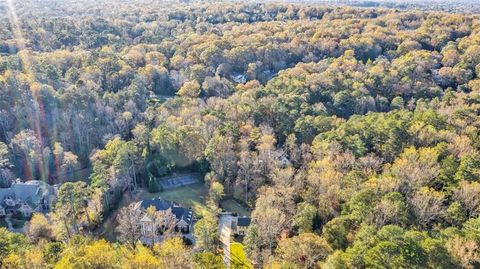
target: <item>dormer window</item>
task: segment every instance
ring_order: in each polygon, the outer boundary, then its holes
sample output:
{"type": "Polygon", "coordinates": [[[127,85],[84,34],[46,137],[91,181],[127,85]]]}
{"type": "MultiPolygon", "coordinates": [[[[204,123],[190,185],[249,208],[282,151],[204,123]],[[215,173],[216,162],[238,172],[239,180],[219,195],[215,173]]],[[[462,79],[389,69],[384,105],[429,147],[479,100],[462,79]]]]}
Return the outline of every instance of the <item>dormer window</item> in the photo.
{"type": "Polygon", "coordinates": [[[5,199],[5,204],[8,206],[14,206],[15,204],[14,198],[13,200],[10,196],[7,196],[5,199]]]}

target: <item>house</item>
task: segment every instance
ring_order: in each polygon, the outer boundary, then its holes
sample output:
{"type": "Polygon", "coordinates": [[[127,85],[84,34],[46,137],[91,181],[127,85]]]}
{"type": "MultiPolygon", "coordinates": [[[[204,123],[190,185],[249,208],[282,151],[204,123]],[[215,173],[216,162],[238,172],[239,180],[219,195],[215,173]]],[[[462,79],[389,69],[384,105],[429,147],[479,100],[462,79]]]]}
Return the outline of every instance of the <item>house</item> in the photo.
{"type": "Polygon", "coordinates": [[[8,188],[0,188],[0,216],[4,216],[8,214],[19,214],[25,217],[30,217],[33,212],[48,212],[51,208],[52,203],[56,196],[57,191],[56,186],[52,186],[40,181],[35,180],[24,182],[17,180],[8,188]]]}
{"type": "Polygon", "coordinates": [[[245,217],[239,217],[237,218],[236,227],[236,233],[240,235],[244,235],[245,234],[248,227],[250,226],[251,222],[251,218],[245,217]]]}
{"type": "Polygon", "coordinates": [[[243,84],[246,83],[247,79],[246,79],[245,75],[239,74],[237,75],[231,75],[230,77],[234,82],[243,84]]]}
{"type": "Polygon", "coordinates": [[[140,220],[141,228],[141,233],[143,236],[150,235],[154,232],[156,233],[161,228],[157,226],[159,225],[145,212],[148,208],[153,206],[157,211],[167,212],[172,214],[175,218],[175,229],[183,233],[190,233],[191,227],[193,223],[193,211],[189,209],[183,207],[173,202],[161,199],[162,198],[152,198],[154,199],[140,201],[136,204],[136,208],[138,208],[143,212],[143,216],[140,220]]]}

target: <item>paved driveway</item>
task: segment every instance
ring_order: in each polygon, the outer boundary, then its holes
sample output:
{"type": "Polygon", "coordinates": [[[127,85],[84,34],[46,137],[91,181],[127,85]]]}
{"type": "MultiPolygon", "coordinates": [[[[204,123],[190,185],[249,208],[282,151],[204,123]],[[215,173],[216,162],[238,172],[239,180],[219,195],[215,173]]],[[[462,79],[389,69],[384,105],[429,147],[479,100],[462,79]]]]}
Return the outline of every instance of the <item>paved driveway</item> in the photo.
{"type": "Polygon", "coordinates": [[[234,219],[234,217],[230,215],[221,215],[219,221],[220,240],[222,244],[224,256],[224,262],[228,269],[229,268],[231,267],[230,247],[232,230],[231,229],[232,222],[234,219]]]}

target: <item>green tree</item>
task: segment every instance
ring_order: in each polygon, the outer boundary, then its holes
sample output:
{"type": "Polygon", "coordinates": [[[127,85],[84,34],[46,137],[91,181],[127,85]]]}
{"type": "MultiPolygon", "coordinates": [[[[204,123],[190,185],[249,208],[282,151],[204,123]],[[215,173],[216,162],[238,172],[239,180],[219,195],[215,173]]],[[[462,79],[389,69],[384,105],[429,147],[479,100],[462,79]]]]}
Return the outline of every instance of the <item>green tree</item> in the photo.
{"type": "Polygon", "coordinates": [[[404,257],[401,253],[401,246],[393,242],[389,242],[385,241],[387,242],[382,242],[377,245],[371,249],[366,253],[365,259],[365,263],[368,268],[401,268],[405,263],[404,257]]]}
{"type": "Polygon", "coordinates": [[[214,251],[217,244],[218,222],[212,213],[207,212],[194,226],[194,232],[196,240],[197,247],[205,251],[214,251]]]}
{"type": "Polygon", "coordinates": [[[322,238],[312,233],[302,233],[300,235],[280,241],[276,251],[276,256],[282,263],[293,266],[293,268],[314,268],[318,262],[324,261],[333,251],[327,242],[322,238]]]}
{"type": "Polygon", "coordinates": [[[5,228],[0,228],[0,265],[2,265],[2,262],[9,253],[10,251],[10,238],[8,230],[5,228]]]}
{"type": "Polygon", "coordinates": [[[480,159],[478,155],[472,156],[468,155],[460,159],[460,164],[456,173],[455,174],[455,179],[458,181],[464,180],[469,181],[478,181],[480,177],[480,159]]]}
{"type": "Polygon", "coordinates": [[[214,204],[218,204],[225,194],[224,193],[224,188],[222,184],[216,181],[212,181],[214,182],[211,182],[209,192],[209,197],[212,201],[214,204]]]}
{"type": "Polygon", "coordinates": [[[58,191],[58,195],[54,207],[54,213],[56,221],[56,227],[60,234],[60,237],[65,237],[69,239],[75,234],[80,234],[80,224],[82,217],[86,217],[85,212],[86,200],[89,197],[88,190],[86,183],[80,181],[78,182],[67,182],[61,185],[58,191]]]}
{"type": "Polygon", "coordinates": [[[317,211],[315,207],[307,202],[302,202],[304,203],[299,204],[297,210],[297,211],[294,217],[294,225],[298,227],[299,231],[302,233],[307,232],[311,232],[313,229],[315,219],[317,215],[317,211]]]}
{"type": "Polygon", "coordinates": [[[199,253],[195,253],[193,256],[194,268],[197,269],[222,269],[226,268],[222,257],[212,252],[201,252],[199,253]]]}
{"type": "Polygon", "coordinates": [[[196,81],[188,81],[184,83],[184,84],[179,90],[177,93],[179,96],[191,98],[197,98],[200,94],[201,93],[200,84],[196,81]]]}

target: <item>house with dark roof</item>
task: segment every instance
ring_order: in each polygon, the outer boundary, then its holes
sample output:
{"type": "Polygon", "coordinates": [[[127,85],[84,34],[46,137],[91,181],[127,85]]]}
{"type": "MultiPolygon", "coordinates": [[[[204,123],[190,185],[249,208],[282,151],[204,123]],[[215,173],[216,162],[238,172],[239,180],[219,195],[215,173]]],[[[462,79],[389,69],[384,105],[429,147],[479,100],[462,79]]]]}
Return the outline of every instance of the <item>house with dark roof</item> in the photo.
{"type": "Polygon", "coordinates": [[[0,188],[0,217],[9,214],[20,214],[25,217],[30,217],[33,212],[48,212],[50,209],[57,192],[56,186],[52,186],[40,181],[33,180],[25,182],[21,182],[17,180],[8,188],[0,188]]]}
{"type": "Polygon", "coordinates": [[[234,233],[239,235],[243,235],[245,234],[248,227],[250,226],[251,222],[251,218],[247,217],[243,216],[245,217],[238,217],[233,223],[234,228],[233,226],[234,233]]]}
{"type": "Polygon", "coordinates": [[[162,198],[152,198],[154,199],[145,200],[141,201],[136,204],[136,208],[140,209],[143,213],[143,216],[140,221],[141,227],[141,234],[144,236],[150,235],[153,231],[156,233],[159,228],[155,222],[151,217],[146,214],[146,210],[150,207],[154,207],[157,211],[168,212],[172,214],[175,218],[176,223],[175,226],[176,230],[185,233],[189,233],[191,229],[193,222],[193,211],[187,208],[185,208],[173,202],[161,199],[162,198]]]}

